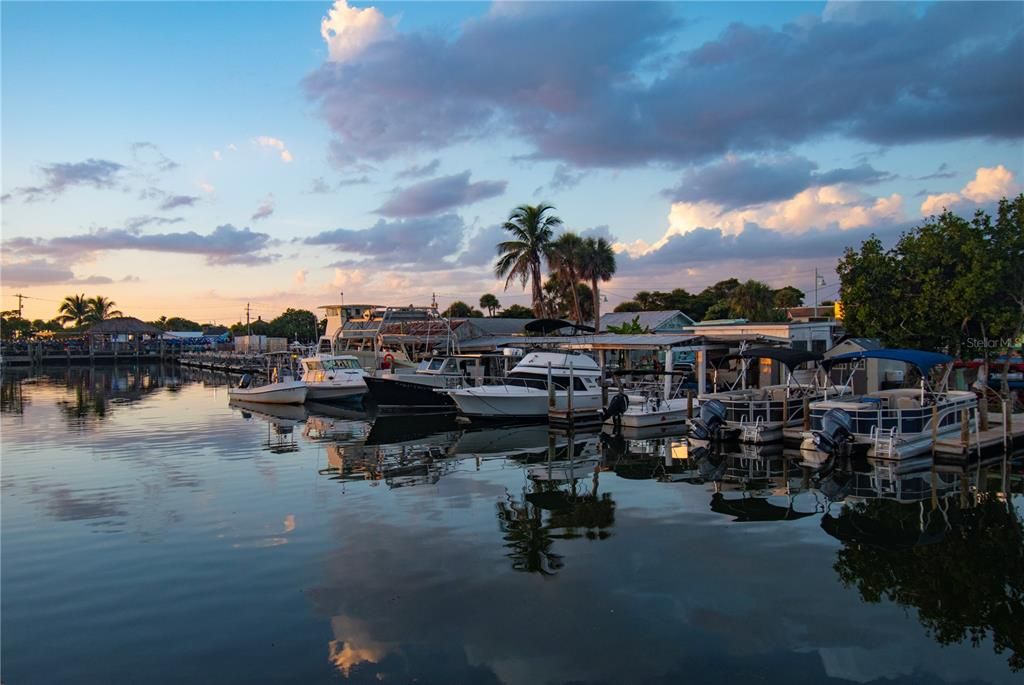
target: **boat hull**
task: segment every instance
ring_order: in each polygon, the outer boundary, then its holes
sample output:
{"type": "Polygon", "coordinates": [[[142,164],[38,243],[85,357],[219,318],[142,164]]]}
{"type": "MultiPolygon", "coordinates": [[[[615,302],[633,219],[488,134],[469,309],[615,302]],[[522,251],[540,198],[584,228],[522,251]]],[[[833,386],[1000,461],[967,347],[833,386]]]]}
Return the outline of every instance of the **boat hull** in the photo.
{"type": "Polygon", "coordinates": [[[367,377],[365,380],[368,393],[378,408],[388,410],[395,410],[422,409],[450,411],[454,412],[456,408],[455,402],[447,394],[436,392],[433,386],[392,378],[383,378],[367,377]]]}
{"type": "Polygon", "coordinates": [[[326,402],[332,401],[351,400],[357,399],[366,393],[367,389],[365,383],[341,385],[326,383],[322,384],[316,383],[307,384],[308,390],[306,398],[308,400],[326,402]]]}
{"type": "MultiPolygon", "coordinates": [[[[505,386],[484,386],[480,387],[451,391],[448,394],[458,407],[459,413],[472,418],[520,419],[536,419],[547,418],[549,411],[549,397],[547,391],[543,390],[517,387],[509,391],[505,386]]],[[[599,411],[601,407],[601,392],[578,391],[573,394],[573,410],[592,410],[599,411]]],[[[568,394],[561,390],[555,396],[555,410],[564,412],[568,410],[568,394]]]]}
{"type": "Polygon", "coordinates": [[[307,386],[300,381],[284,383],[275,383],[249,388],[228,388],[228,395],[230,399],[253,403],[272,404],[301,404],[305,402],[308,390],[307,386]]]}

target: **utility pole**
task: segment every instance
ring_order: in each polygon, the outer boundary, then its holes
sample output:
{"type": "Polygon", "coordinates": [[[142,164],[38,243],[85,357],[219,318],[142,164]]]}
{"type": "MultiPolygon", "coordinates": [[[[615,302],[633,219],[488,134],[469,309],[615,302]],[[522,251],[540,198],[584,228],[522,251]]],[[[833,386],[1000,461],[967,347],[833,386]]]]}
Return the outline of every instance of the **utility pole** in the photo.
{"type": "Polygon", "coordinates": [[[820,276],[817,268],[815,268],[815,284],[814,309],[813,316],[817,317],[818,313],[817,311],[819,302],[818,295],[818,290],[819,284],[823,286],[827,284],[824,279],[821,275],[820,276]]]}
{"type": "Polygon", "coordinates": [[[432,293],[432,309],[437,309],[436,293],[432,293]]]}
{"type": "Polygon", "coordinates": [[[18,317],[23,319],[23,306],[22,301],[26,296],[19,293],[20,294],[15,294],[19,301],[18,308],[18,317]]]}
{"type": "Polygon", "coordinates": [[[250,336],[252,335],[251,331],[250,314],[250,303],[247,303],[246,310],[246,315],[247,335],[250,336]]]}

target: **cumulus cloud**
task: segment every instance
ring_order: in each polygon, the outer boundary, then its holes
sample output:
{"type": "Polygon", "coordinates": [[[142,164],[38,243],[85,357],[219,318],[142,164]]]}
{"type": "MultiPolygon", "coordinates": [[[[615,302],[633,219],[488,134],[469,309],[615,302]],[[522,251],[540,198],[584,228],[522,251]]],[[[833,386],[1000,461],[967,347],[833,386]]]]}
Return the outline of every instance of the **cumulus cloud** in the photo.
{"type": "Polygon", "coordinates": [[[340,268],[388,268],[417,267],[425,269],[444,268],[452,264],[447,258],[456,253],[462,245],[466,227],[460,217],[454,214],[446,214],[441,216],[412,218],[389,221],[382,219],[369,228],[360,230],[341,228],[323,232],[305,239],[304,244],[331,247],[337,251],[356,255],[360,259],[349,259],[331,265],[340,268]]]}
{"type": "Polygon", "coordinates": [[[413,165],[402,170],[395,174],[395,179],[406,179],[421,178],[434,175],[440,166],[440,158],[435,158],[428,163],[421,165],[413,165]]]}
{"type": "Polygon", "coordinates": [[[345,62],[350,61],[362,54],[372,44],[390,37],[394,31],[394,23],[374,7],[358,8],[349,6],[346,0],[336,0],[333,6],[321,21],[321,35],[328,47],[329,60],[333,62],[345,62]]]}
{"type": "Polygon", "coordinates": [[[507,181],[483,181],[470,183],[471,172],[467,170],[462,173],[433,179],[395,190],[387,201],[374,212],[389,217],[410,217],[436,214],[456,207],[470,204],[503,194],[507,185],[507,181]]]}
{"type": "Polygon", "coordinates": [[[268,136],[259,136],[254,140],[259,146],[276,150],[279,152],[280,158],[283,162],[288,163],[292,162],[294,158],[292,154],[282,140],[268,136]]]}
{"type": "Polygon", "coordinates": [[[183,222],[185,220],[179,217],[171,218],[162,217],[147,215],[128,218],[124,222],[124,227],[130,230],[137,230],[149,225],[163,225],[183,222]]]}
{"type": "Polygon", "coordinates": [[[40,168],[44,181],[42,185],[16,188],[14,193],[23,196],[28,202],[48,197],[54,197],[64,193],[67,189],[78,186],[86,186],[101,189],[113,188],[119,179],[118,174],[126,168],[121,164],[108,160],[90,158],[82,162],[49,164],[40,168]]]}
{"type": "Polygon", "coordinates": [[[265,219],[271,216],[274,212],[275,208],[273,194],[269,194],[260,205],[251,217],[251,220],[256,221],[265,219]]]}
{"type": "Polygon", "coordinates": [[[63,236],[48,239],[19,237],[4,241],[3,246],[6,253],[14,255],[55,257],[67,261],[78,261],[100,252],[131,250],[203,255],[210,265],[244,264],[248,265],[272,262],[277,256],[265,252],[272,243],[270,235],[227,224],[216,227],[210,234],[203,235],[195,232],[145,234],[128,228],[109,229],[105,228],[82,234],[63,236]]]}
{"type": "Polygon", "coordinates": [[[1014,174],[1001,164],[994,167],[981,167],[976,170],[975,177],[958,192],[950,192],[928,195],[921,205],[921,212],[925,215],[939,214],[946,209],[952,209],[959,205],[967,203],[981,204],[995,202],[1004,197],[1011,197],[1020,192],[1020,187],[1016,182],[1014,174]]]}
{"type": "Polygon", "coordinates": [[[569,190],[580,184],[589,172],[585,170],[575,170],[567,164],[560,163],[554,169],[551,180],[545,185],[539,187],[534,191],[534,195],[540,196],[546,190],[552,192],[557,192],[565,190],[569,190]]]}
{"type": "Polygon", "coordinates": [[[618,167],[656,162],[695,163],[731,152],[764,152],[834,134],[881,145],[978,137],[1018,140],[1024,133],[1024,104],[1017,65],[1024,62],[1024,32],[1019,11],[1012,3],[934,3],[909,11],[872,13],[870,19],[808,16],[777,28],[734,23],[713,39],[692,48],[677,38],[680,11],[664,3],[630,5],[628,13],[613,3],[532,3],[512,8],[499,3],[484,16],[465,23],[456,37],[421,31],[400,32],[364,47],[356,62],[327,63],[306,78],[305,90],[335,134],[334,153],[351,159],[384,159],[416,149],[431,150],[502,134],[525,140],[534,156],[584,166],[618,167]]]}
{"type": "Polygon", "coordinates": [[[168,211],[173,209],[185,207],[191,207],[198,203],[200,198],[196,196],[182,195],[168,195],[160,205],[159,208],[164,211],[168,211]]]}

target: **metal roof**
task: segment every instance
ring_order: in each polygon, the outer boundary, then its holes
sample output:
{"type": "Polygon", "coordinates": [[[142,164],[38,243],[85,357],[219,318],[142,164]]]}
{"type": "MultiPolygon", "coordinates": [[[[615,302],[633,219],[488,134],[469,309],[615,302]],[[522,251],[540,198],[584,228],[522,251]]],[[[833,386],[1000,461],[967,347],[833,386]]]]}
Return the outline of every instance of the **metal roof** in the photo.
{"type": "Polygon", "coordinates": [[[652,331],[675,316],[681,316],[683,320],[683,326],[693,325],[693,320],[683,312],[679,310],[657,310],[655,311],[625,312],[612,312],[601,315],[600,330],[606,331],[609,325],[618,326],[631,323],[634,319],[638,319],[639,325],[652,331]]]}
{"type": "Polygon", "coordinates": [[[783,345],[788,344],[788,339],[769,336],[745,334],[727,334],[705,335],[683,334],[630,334],[626,335],[604,333],[597,335],[557,336],[487,336],[460,341],[459,346],[462,351],[477,350],[489,350],[506,347],[559,346],[563,347],[599,350],[635,349],[644,350],[666,349],[672,347],[699,346],[703,345],[724,347],[737,346],[741,343],[779,344],[783,345]]]}

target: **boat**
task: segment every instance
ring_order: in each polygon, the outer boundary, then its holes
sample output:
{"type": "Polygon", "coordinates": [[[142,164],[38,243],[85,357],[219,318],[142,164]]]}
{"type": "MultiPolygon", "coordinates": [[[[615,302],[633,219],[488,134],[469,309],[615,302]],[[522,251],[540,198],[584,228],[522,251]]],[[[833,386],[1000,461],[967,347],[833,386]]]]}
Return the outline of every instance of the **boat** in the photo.
{"type": "Polygon", "coordinates": [[[243,374],[236,387],[228,388],[229,400],[239,400],[252,403],[275,404],[303,404],[307,396],[308,388],[303,381],[295,379],[290,369],[279,360],[275,363],[274,358],[282,355],[269,354],[265,355],[267,362],[267,375],[268,382],[258,385],[250,374],[243,374]]]}
{"type": "Polygon", "coordinates": [[[593,359],[581,353],[569,352],[535,351],[525,355],[506,377],[480,386],[438,391],[445,393],[455,402],[460,413],[468,418],[493,419],[546,419],[550,408],[565,412],[570,406],[575,410],[589,410],[600,411],[602,407],[601,369],[593,359]]]}
{"type": "Polygon", "coordinates": [[[674,424],[685,424],[699,404],[699,400],[687,396],[682,383],[677,383],[674,389],[670,383],[674,377],[686,378],[692,375],[686,372],[675,372],[652,369],[620,369],[612,373],[618,384],[618,393],[612,396],[603,414],[605,422],[618,428],[643,429],[674,424]],[[622,378],[627,376],[641,379],[627,386],[623,385],[622,378]],[[664,377],[668,382],[659,382],[657,377],[664,377]]]}
{"type": "MultiPolygon", "coordinates": [[[[468,384],[480,384],[485,378],[499,375],[494,361],[508,358],[513,355],[451,355],[437,356],[422,360],[412,372],[393,369],[381,371],[364,379],[371,399],[378,409],[386,411],[411,410],[456,411],[456,404],[449,395],[435,391],[439,389],[456,389],[468,384]]],[[[506,351],[513,354],[519,351],[509,347],[506,351]]]]}
{"type": "Polygon", "coordinates": [[[881,390],[855,396],[850,395],[813,402],[810,406],[810,431],[804,433],[800,449],[832,455],[860,454],[879,459],[906,459],[929,452],[935,441],[951,434],[959,435],[963,427],[963,414],[968,414],[968,431],[976,422],[977,397],[972,391],[948,390],[948,384],[953,358],[945,354],[909,349],[878,349],[852,352],[825,360],[822,365],[826,371],[843,364],[855,364],[861,360],[876,359],[903,363],[916,369],[920,378],[919,387],[881,390]],[[929,382],[929,376],[934,368],[945,364],[946,369],[940,380],[934,385],[929,382]]]}
{"type": "Polygon", "coordinates": [[[349,400],[358,398],[367,392],[367,385],[364,381],[365,373],[356,357],[351,355],[320,355],[301,358],[302,378],[308,389],[307,399],[318,401],[328,401],[349,400]]]}
{"type": "Polygon", "coordinates": [[[724,359],[741,359],[740,371],[733,385],[741,384],[741,388],[731,387],[725,391],[702,394],[699,398],[702,403],[701,416],[692,423],[692,434],[699,439],[718,438],[753,443],[761,443],[782,440],[784,427],[801,425],[803,421],[805,400],[814,401],[825,399],[827,391],[814,382],[808,386],[795,380],[795,370],[803,364],[820,362],[823,358],[819,353],[795,349],[762,347],[745,349],[724,359]],[[777,361],[786,368],[786,383],[759,387],[746,387],[747,370],[751,361],[763,359],[777,361]]]}

